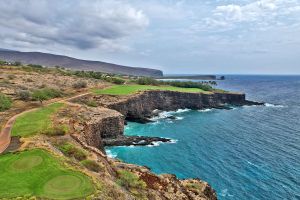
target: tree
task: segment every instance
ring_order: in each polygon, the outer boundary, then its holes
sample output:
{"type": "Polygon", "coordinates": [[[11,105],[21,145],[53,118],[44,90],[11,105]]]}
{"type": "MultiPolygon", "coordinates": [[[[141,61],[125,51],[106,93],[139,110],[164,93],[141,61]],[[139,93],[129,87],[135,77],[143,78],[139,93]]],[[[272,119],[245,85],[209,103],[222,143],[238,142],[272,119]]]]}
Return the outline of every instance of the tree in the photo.
{"type": "Polygon", "coordinates": [[[7,64],[6,63],[5,61],[1,60],[0,61],[0,66],[7,64]]]}
{"type": "Polygon", "coordinates": [[[0,112],[4,111],[10,108],[12,104],[12,102],[11,98],[10,98],[5,95],[1,93],[0,94],[0,112]]]}
{"type": "Polygon", "coordinates": [[[34,100],[40,101],[41,105],[45,100],[49,99],[49,97],[45,91],[43,90],[37,90],[33,92],[32,97],[34,100]]]}
{"type": "Polygon", "coordinates": [[[21,62],[17,61],[13,64],[16,66],[21,66],[23,64],[21,62]]]}

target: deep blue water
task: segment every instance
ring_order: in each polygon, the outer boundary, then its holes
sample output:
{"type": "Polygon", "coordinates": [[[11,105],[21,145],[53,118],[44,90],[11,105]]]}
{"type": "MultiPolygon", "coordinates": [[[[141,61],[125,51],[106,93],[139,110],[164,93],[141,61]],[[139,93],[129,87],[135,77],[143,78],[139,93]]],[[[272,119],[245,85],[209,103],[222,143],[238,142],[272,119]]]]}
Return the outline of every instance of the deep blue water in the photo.
{"type": "Polygon", "coordinates": [[[177,120],[160,119],[154,123],[144,125],[135,123],[129,123],[125,132],[129,135],[141,135],[167,137],[178,141],[173,144],[163,144],[151,147],[116,147],[108,149],[110,154],[114,155],[126,162],[149,166],[154,173],[172,173],[182,178],[198,177],[210,183],[217,191],[219,199],[224,200],[234,199],[241,200],[266,200],[300,199],[300,76],[227,76],[227,80],[219,82],[218,87],[229,90],[245,92],[250,100],[268,102],[267,106],[240,107],[229,110],[215,110],[176,112],[177,120]]]}

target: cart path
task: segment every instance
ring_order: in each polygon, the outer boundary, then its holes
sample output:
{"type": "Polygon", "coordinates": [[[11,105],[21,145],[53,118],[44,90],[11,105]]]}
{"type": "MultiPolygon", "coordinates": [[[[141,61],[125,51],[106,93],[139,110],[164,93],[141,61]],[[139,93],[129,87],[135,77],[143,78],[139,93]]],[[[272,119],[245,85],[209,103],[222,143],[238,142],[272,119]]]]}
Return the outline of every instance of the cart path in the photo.
{"type": "MultiPolygon", "coordinates": [[[[11,131],[14,123],[19,116],[24,114],[30,112],[34,111],[40,108],[40,107],[36,108],[35,108],[27,110],[15,115],[9,119],[5,125],[2,129],[0,133],[0,154],[6,150],[9,145],[11,141],[11,131]]],[[[51,104],[60,102],[75,106],[75,105],[79,106],[79,104],[77,104],[69,102],[68,101],[76,98],[90,94],[90,92],[86,93],[85,93],[73,96],[65,99],[61,99],[47,104],[45,105],[49,105],[51,104]]]]}

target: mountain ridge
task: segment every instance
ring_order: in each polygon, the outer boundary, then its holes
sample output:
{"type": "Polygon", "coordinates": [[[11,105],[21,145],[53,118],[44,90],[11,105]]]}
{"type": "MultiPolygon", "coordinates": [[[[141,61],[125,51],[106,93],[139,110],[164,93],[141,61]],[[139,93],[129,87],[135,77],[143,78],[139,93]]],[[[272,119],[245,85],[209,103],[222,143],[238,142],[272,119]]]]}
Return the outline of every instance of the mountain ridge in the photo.
{"type": "Polygon", "coordinates": [[[106,62],[98,61],[87,60],[74,58],[69,56],[53,54],[40,52],[30,52],[12,51],[4,50],[0,48],[0,59],[12,62],[19,61],[25,64],[36,64],[45,66],[50,67],[59,66],[67,68],[74,70],[95,71],[106,73],[118,74],[127,75],[142,76],[159,77],[163,77],[163,72],[160,70],[148,68],[132,67],[115,64],[110,63],[106,62]]]}

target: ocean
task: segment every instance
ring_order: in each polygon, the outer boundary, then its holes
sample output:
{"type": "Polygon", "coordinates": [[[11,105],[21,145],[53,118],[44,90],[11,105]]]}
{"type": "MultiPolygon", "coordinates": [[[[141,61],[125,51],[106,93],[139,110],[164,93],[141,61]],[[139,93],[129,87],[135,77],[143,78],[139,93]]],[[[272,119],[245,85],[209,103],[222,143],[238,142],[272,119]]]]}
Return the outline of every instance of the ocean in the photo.
{"type": "Polygon", "coordinates": [[[249,100],[266,102],[265,106],[252,106],[234,107],[230,110],[207,109],[203,110],[179,110],[175,112],[163,112],[154,123],[144,124],[128,123],[124,134],[131,135],[155,136],[173,138],[173,143],[163,144],[158,143],[154,146],[136,147],[114,147],[105,149],[109,155],[120,159],[125,162],[148,166],[156,174],[168,173],[175,174],[180,178],[199,178],[209,183],[217,192],[218,198],[222,200],[292,200],[300,199],[300,76],[256,76],[226,76],[226,80],[218,82],[218,87],[230,91],[245,92],[249,100]],[[166,119],[170,115],[177,116],[176,120],[166,119]]]}

